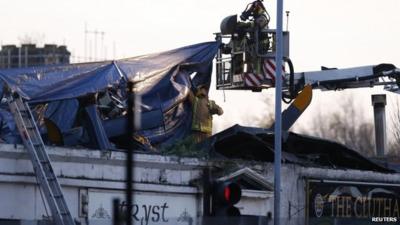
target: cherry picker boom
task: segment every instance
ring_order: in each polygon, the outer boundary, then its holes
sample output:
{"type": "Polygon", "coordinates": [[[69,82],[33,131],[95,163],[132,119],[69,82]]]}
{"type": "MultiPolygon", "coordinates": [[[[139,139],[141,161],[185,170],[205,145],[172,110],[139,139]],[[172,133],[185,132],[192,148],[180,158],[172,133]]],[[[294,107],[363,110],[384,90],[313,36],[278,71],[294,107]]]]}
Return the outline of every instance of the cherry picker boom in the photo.
{"type": "MultiPolygon", "coordinates": [[[[372,87],[382,85],[385,90],[398,93],[400,81],[400,69],[396,68],[393,64],[381,64],[339,69],[322,67],[321,71],[299,72],[295,73],[293,64],[289,56],[289,31],[283,31],[283,41],[284,45],[283,54],[283,71],[284,75],[280,78],[276,78],[275,58],[276,34],[276,30],[267,28],[268,26],[261,26],[257,24],[257,16],[248,10],[253,8],[248,6],[240,17],[241,21],[238,21],[237,15],[228,16],[221,23],[220,32],[216,34],[216,40],[221,42],[216,58],[216,88],[219,90],[243,90],[260,91],[263,89],[274,88],[276,79],[282,79],[283,92],[282,95],[284,102],[289,103],[297,97],[300,93],[304,92],[295,105],[301,103],[300,112],[293,122],[293,118],[283,118],[292,121],[283,128],[287,130],[307,107],[311,100],[312,89],[331,90],[340,90],[350,88],[372,87]],[[309,90],[303,92],[307,86],[309,90]]],[[[263,4],[258,0],[250,4],[263,4]]]]}

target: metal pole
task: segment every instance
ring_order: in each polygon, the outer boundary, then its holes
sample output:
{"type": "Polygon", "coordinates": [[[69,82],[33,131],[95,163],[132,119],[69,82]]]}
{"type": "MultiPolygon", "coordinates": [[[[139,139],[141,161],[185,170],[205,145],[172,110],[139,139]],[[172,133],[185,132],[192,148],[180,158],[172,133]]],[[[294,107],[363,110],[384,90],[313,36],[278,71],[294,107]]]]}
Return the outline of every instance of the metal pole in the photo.
{"type": "Polygon", "coordinates": [[[385,153],[387,149],[387,145],[386,124],[385,108],[386,102],[386,96],[385,94],[382,94],[378,95],[373,95],[371,96],[372,104],[374,111],[375,136],[376,148],[376,156],[380,157],[384,157],[385,153]]]}
{"type": "Polygon", "coordinates": [[[114,198],[116,199],[113,199],[113,225],[121,225],[121,216],[120,212],[121,214],[120,207],[120,200],[118,198],[114,198]]]}
{"type": "Polygon", "coordinates": [[[18,68],[21,68],[22,66],[22,60],[21,56],[22,52],[21,54],[22,49],[22,45],[19,49],[18,47],[18,68]]]}
{"type": "Polygon", "coordinates": [[[128,147],[127,149],[126,178],[127,181],[126,186],[126,196],[127,204],[126,221],[126,225],[132,225],[132,217],[133,197],[132,185],[133,179],[133,156],[132,152],[133,150],[132,135],[134,134],[135,124],[134,126],[135,111],[134,106],[135,108],[135,101],[134,86],[133,82],[128,82],[128,106],[127,115],[128,119],[127,132],[128,147]]]}
{"type": "Polygon", "coordinates": [[[203,177],[203,215],[204,217],[208,217],[211,215],[210,210],[210,200],[211,190],[210,192],[211,184],[211,172],[209,167],[207,167],[203,169],[203,174],[202,179],[203,177]]]}
{"type": "Polygon", "coordinates": [[[275,103],[275,112],[274,151],[275,152],[274,157],[274,225],[280,225],[280,217],[281,203],[280,199],[281,181],[281,140],[282,142],[281,133],[282,132],[281,125],[282,121],[281,114],[282,85],[282,71],[283,49],[283,35],[282,31],[283,21],[283,0],[277,0],[277,21],[276,38],[277,36],[276,45],[276,66],[275,103]]]}
{"type": "Polygon", "coordinates": [[[6,68],[11,68],[11,49],[8,49],[8,67],[6,68]]]}
{"type": "Polygon", "coordinates": [[[28,49],[26,45],[25,48],[25,67],[28,67],[28,49]]]}
{"type": "Polygon", "coordinates": [[[286,31],[288,31],[289,21],[289,15],[290,11],[286,11],[286,19],[287,17],[286,26],[286,31]]]}

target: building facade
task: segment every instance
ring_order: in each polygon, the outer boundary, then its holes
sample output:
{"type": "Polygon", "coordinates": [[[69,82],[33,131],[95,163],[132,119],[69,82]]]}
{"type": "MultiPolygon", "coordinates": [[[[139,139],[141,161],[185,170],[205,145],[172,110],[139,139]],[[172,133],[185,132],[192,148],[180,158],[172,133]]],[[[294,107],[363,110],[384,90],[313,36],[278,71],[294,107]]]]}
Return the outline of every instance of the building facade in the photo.
{"type": "Polygon", "coordinates": [[[70,57],[71,53],[67,49],[67,47],[63,45],[59,46],[51,44],[45,44],[43,48],[38,47],[34,44],[22,44],[19,48],[15,45],[3,45],[0,52],[0,69],[17,68],[37,66],[59,64],[70,64],[70,57]]]}
{"type": "MultiPolygon", "coordinates": [[[[271,225],[273,220],[267,215],[273,215],[274,208],[273,175],[274,163],[237,160],[207,160],[136,152],[134,156],[134,179],[133,186],[134,192],[133,219],[135,224],[148,225],[182,225],[223,224],[214,222],[218,217],[207,218],[208,223],[201,223],[204,218],[204,186],[203,181],[204,168],[210,168],[212,172],[212,179],[223,181],[235,181],[242,186],[242,197],[236,206],[240,209],[242,217],[240,225],[271,225]],[[258,218],[256,223],[251,219],[258,218]]],[[[289,163],[282,163],[281,224],[292,225],[375,224],[373,218],[400,218],[399,203],[400,177],[398,173],[390,173],[362,170],[307,166],[289,163]]],[[[125,169],[126,154],[121,151],[107,151],[77,148],[64,148],[47,146],[46,149],[52,159],[53,169],[59,180],[70,211],[74,219],[84,225],[112,225],[113,211],[112,201],[117,198],[121,200],[121,208],[125,197],[125,169]]],[[[48,207],[43,198],[26,151],[22,145],[1,144],[0,150],[0,224],[38,224],[49,219],[48,207]]],[[[399,224],[398,221],[390,224],[399,224]]]]}

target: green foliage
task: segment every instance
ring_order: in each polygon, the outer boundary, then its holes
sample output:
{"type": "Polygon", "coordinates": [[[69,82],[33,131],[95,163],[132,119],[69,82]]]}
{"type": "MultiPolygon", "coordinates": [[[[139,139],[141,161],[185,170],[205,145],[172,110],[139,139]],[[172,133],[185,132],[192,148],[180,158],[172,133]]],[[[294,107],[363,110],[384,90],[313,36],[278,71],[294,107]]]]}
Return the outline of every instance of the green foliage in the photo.
{"type": "Polygon", "coordinates": [[[179,141],[171,145],[161,149],[161,154],[166,155],[170,155],[182,157],[206,158],[208,156],[208,152],[204,149],[200,149],[198,145],[196,143],[191,136],[190,136],[180,141],[179,141]]]}

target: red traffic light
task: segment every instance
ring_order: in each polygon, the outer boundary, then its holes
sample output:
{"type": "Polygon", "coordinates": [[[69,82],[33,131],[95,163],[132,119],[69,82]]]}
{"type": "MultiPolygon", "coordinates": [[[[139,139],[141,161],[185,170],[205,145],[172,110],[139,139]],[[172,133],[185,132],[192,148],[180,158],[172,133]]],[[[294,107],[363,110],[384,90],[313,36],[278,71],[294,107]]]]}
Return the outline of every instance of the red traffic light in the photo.
{"type": "MultiPolygon", "coordinates": [[[[212,211],[211,215],[217,217],[229,218],[232,217],[240,217],[241,215],[240,211],[237,207],[233,206],[240,201],[242,192],[241,191],[241,186],[236,183],[227,181],[225,182],[216,182],[213,184],[212,201],[212,211]]],[[[237,224],[235,223],[228,223],[231,224],[237,224]]]]}
{"type": "Polygon", "coordinates": [[[230,201],[231,196],[231,192],[229,187],[225,187],[224,190],[224,197],[226,201],[230,201]]]}
{"type": "Polygon", "coordinates": [[[229,182],[225,182],[223,183],[217,183],[216,192],[215,194],[218,199],[222,203],[230,205],[234,205],[240,201],[241,197],[241,188],[238,184],[229,182]]]}

